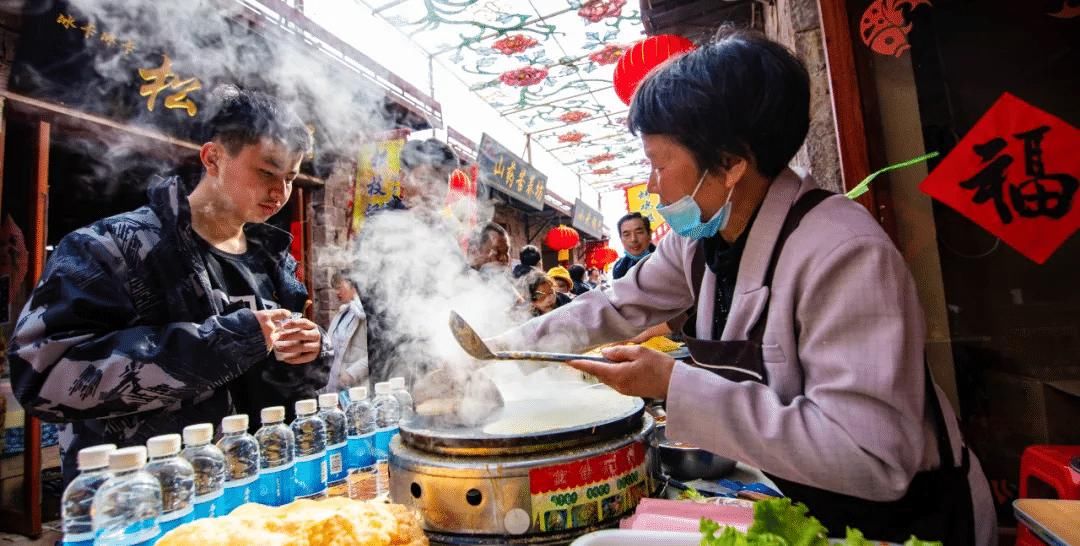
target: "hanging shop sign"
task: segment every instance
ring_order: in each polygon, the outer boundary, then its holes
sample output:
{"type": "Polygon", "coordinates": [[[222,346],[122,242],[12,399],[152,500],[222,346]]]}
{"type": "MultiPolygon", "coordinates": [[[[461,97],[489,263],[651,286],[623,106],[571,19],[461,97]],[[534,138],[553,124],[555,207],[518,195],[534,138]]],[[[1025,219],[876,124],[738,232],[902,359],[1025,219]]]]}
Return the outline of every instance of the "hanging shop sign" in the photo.
{"type": "Polygon", "coordinates": [[[537,210],[543,210],[547,176],[484,133],[482,137],[477,156],[478,170],[480,181],[491,189],[501,192],[537,210]]]}
{"type": "Polygon", "coordinates": [[[400,161],[400,153],[405,143],[405,138],[392,138],[380,141],[368,143],[360,147],[357,159],[357,168],[353,183],[353,194],[349,227],[350,237],[359,233],[366,219],[373,213],[379,210],[393,207],[400,195],[401,168],[400,161]]]}
{"type": "Polygon", "coordinates": [[[649,219],[652,232],[652,240],[654,244],[659,242],[670,230],[663,217],[658,212],[656,208],[659,204],[659,195],[651,194],[647,189],[647,182],[626,187],[624,191],[627,213],[638,212],[649,219]]]}
{"type": "Polygon", "coordinates": [[[1042,264],[1080,227],[1080,209],[1077,205],[1080,173],[1080,130],[1059,118],[1005,92],[919,186],[923,192],[953,208],[1002,240],[1033,261],[1042,264]]]}
{"type": "Polygon", "coordinates": [[[576,199],[574,205],[571,226],[596,239],[602,238],[603,224],[603,216],[599,211],[587,205],[580,199],[576,199]]]}

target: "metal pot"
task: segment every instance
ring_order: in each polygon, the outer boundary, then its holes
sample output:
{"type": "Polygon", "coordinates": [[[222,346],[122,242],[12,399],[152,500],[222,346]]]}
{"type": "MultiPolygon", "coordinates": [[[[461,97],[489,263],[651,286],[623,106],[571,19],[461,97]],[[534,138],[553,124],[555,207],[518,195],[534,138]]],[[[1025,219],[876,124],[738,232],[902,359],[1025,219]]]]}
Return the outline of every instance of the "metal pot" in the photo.
{"type": "Polygon", "coordinates": [[[433,544],[566,544],[582,534],[612,525],[635,508],[639,499],[654,492],[658,466],[651,445],[654,423],[639,400],[630,412],[603,420],[589,420],[584,411],[581,423],[569,428],[515,436],[485,434],[482,427],[450,427],[420,420],[402,424],[401,433],[390,445],[390,482],[392,500],[416,508],[423,516],[425,530],[433,544]]]}
{"type": "Polygon", "coordinates": [[[676,445],[666,440],[666,426],[657,426],[654,434],[654,438],[663,472],[675,478],[684,480],[703,479],[709,480],[720,478],[731,472],[737,463],[733,460],[728,459],[699,448],[676,445]]]}

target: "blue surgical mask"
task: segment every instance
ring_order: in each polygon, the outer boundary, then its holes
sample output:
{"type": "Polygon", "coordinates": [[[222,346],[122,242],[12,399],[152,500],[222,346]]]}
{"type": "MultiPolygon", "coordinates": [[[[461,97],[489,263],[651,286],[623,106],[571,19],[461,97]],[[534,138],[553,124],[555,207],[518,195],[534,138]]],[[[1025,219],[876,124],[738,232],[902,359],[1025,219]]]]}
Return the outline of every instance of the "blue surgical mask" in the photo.
{"type": "Polygon", "coordinates": [[[646,249],[637,255],[635,255],[626,250],[626,255],[635,261],[639,261],[650,254],[652,252],[646,246],[646,249]]]}
{"type": "Polygon", "coordinates": [[[694,199],[703,182],[709,170],[705,170],[691,195],[683,197],[669,205],[659,205],[656,210],[663,216],[672,229],[681,236],[695,240],[712,237],[721,230],[725,228],[729,220],[732,207],[731,198],[732,188],[725,203],[708,222],[701,222],[701,209],[694,199]]]}

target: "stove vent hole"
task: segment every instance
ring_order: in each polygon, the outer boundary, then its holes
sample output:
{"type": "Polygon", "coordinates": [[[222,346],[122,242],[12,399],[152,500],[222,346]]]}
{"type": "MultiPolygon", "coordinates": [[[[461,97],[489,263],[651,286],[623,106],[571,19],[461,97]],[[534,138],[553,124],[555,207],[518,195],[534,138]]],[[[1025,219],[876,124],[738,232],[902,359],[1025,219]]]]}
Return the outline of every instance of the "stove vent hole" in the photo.
{"type": "Polygon", "coordinates": [[[480,491],[476,489],[470,489],[465,495],[467,503],[473,506],[477,506],[481,504],[482,500],[482,495],[480,491]]]}
{"type": "Polygon", "coordinates": [[[421,486],[417,483],[413,482],[411,485],[410,490],[413,497],[418,499],[421,497],[422,491],[421,486]]]}

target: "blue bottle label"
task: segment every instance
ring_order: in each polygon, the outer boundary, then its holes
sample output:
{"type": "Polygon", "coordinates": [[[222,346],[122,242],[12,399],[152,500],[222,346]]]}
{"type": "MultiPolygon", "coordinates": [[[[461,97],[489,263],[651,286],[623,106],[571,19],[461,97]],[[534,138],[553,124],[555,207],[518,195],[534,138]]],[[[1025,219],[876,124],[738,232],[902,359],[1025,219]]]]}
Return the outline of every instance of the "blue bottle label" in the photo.
{"type": "Polygon", "coordinates": [[[192,506],[188,506],[168,513],[162,514],[158,521],[160,530],[158,539],[173,529],[179,526],[194,520],[194,510],[192,506]]]}
{"type": "Polygon", "coordinates": [[[254,485],[253,501],[270,506],[279,506],[290,503],[295,497],[295,486],[294,463],[290,462],[283,465],[264,469],[260,471],[258,480],[254,485]]]}
{"type": "Polygon", "coordinates": [[[389,454],[389,446],[392,439],[398,432],[399,428],[395,426],[378,429],[375,433],[375,460],[382,461],[388,460],[389,454]]]}
{"type": "Polygon", "coordinates": [[[252,501],[251,495],[255,482],[259,479],[257,474],[243,479],[227,481],[224,486],[219,515],[227,515],[241,505],[252,501]]]}
{"type": "Polygon", "coordinates": [[[151,546],[157,539],[160,533],[157,518],[149,518],[133,523],[125,528],[121,537],[110,537],[106,539],[99,538],[97,542],[100,544],[107,544],[111,546],[151,546]]]}
{"type": "Polygon", "coordinates": [[[194,499],[194,519],[211,518],[221,515],[219,507],[223,492],[221,489],[204,495],[196,495],[194,499]]]}
{"type": "Polygon", "coordinates": [[[375,464],[374,441],[375,432],[365,434],[354,436],[349,436],[347,442],[347,469],[354,469],[366,467],[375,464]]]}
{"type": "Polygon", "coordinates": [[[326,457],[328,474],[327,479],[328,483],[335,483],[340,482],[346,479],[348,470],[346,463],[346,454],[347,442],[342,442],[327,447],[326,457]]]}
{"type": "Polygon", "coordinates": [[[63,537],[61,542],[61,546],[93,546],[95,536],[93,532],[88,532],[84,533],[68,534],[63,537]]]}
{"type": "Polygon", "coordinates": [[[325,493],[327,482],[327,471],[325,450],[314,454],[299,457],[295,458],[295,471],[296,497],[300,498],[321,495],[325,493]]]}

